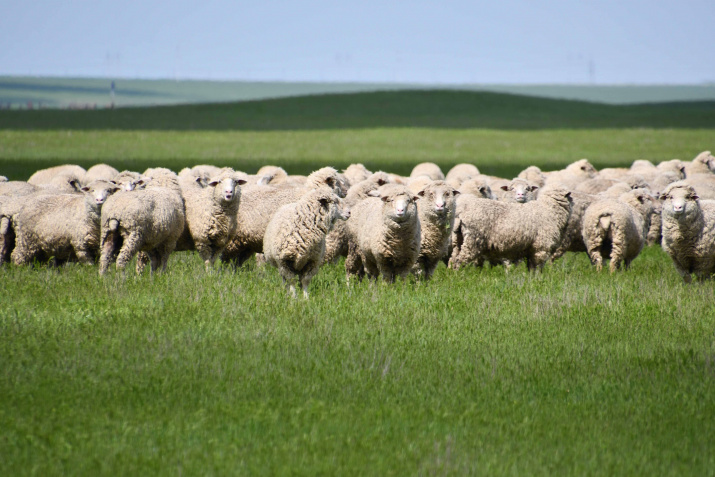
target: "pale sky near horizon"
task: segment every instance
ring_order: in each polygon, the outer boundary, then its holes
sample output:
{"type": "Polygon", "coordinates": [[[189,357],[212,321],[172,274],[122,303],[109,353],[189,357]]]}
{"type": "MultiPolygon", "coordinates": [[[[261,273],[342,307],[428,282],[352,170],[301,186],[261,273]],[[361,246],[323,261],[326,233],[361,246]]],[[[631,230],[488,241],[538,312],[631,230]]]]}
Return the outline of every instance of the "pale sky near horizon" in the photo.
{"type": "Polygon", "coordinates": [[[38,0],[17,2],[0,1],[0,75],[82,76],[189,79],[449,83],[696,84],[715,81],[715,0],[534,1],[506,0],[495,2],[473,1],[332,1],[326,0],[241,2],[225,0],[173,1],[38,0]]]}

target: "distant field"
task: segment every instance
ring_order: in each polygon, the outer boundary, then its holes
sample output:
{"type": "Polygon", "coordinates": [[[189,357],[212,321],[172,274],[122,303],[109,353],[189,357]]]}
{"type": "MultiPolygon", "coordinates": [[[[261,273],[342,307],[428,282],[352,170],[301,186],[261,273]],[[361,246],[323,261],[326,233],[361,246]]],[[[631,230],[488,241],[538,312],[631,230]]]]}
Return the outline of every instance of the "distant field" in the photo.
{"type": "MultiPolygon", "coordinates": [[[[0,475],[598,475],[715,475],[715,282],[685,286],[660,246],[651,246],[624,273],[596,273],[584,254],[570,254],[533,276],[522,265],[508,272],[500,268],[449,270],[440,264],[433,281],[346,285],[343,263],[323,267],[312,283],[310,301],[288,299],[277,271],[251,262],[241,272],[225,267],[207,274],[195,253],[174,253],[163,276],[98,276],[96,267],[0,267],[0,475]]],[[[325,164],[341,168],[358,161],[370,168],[407,174],[418,161],[435,161],[446,170],[458,162],[474,162],[483,172],[509,177],[531,164],[554,170],[584,156],[600,167],[628,165],[635,159],[690,159],[702,150],[715,148],[715,104],[711,101],[640,106],[613,106],[491,93],[407,91],[289,98],[238,103],[97,111],[0,111],[0,175],[24,180],[37,169],[67,162],[88,166],[98,162],[139,171],[152,166],[181,167],[203,163],[227,165],[252,173],[265,164],[281,165],[292,173],[307,173],[325,164]]]]}
{"type": "MultiPolygon", "coordinates": [[[[115,84],[115,107],[217,102],[228,102],[320,94],[427,89],[498,92],[549,98],[568,99],[615,104],[632,104],[636,103],[715,100],[715,84],[695,85],[622,85],[607,86],[585,85],[509,85],[475,84],[448,85],[438,84],[273,82],[163,80],[116,79],[115,84]]],[[[0,76],[0,106],[26,109],[29,102],[35,107],[63,108],[72,107],[107,107],[110,103],[111,78],[60,78],[0,76]]]]}

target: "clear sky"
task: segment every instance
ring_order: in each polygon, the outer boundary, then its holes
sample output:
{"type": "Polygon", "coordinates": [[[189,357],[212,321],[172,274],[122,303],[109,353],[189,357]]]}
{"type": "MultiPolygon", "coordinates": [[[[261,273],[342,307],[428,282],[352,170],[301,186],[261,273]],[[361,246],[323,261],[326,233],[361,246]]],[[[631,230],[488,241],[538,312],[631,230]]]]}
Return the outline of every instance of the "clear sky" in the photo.
{"type": "Polygon", "coordinates": [[[0,0],[0,75],[46,75],[197,79],[446,83],[497,83],[696,84],[715,81],[715,0],[548,0],[454,1],[348,0],[254,1],[207,0],[198,1],[0,0]]]}

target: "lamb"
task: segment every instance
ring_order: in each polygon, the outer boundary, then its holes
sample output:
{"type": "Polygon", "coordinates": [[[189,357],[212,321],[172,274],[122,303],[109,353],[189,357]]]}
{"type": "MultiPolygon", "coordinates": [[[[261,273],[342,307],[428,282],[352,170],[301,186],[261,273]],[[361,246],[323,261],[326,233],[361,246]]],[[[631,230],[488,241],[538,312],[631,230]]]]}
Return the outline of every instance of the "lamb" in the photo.
{"type": "Polygon", "coordinates": [[[522,204],[507,203],[476,198],[472,197],[459,204],[458,214],[460,218],[459,243],[455,245],[453,254],[450,261],[450,267],[456,269],[470,262],[481,267],[486,259],[491,263],[504,263],[508,265],[525,259],[529,270],[541,270],[548,259],[549,260],[563,240],[571,212],[571,192],[561,186],[551,186],[543,189],[536,200],[522,204]]]}
{"type": "Polygon", "coordinates": [[[106,164],[98,164],[89,168],[86,172],[81,183],[86,184],[90,184],[97,180],[101,180],[110,181],[114,179],[120,172],[116,169],[106,164]]]}
{"type": "MultiPolygon", "coordinates": [[[[99,272],[101,276],[106,273],[111,263],[115,261],[117,269],[123,271],[127,264],[135,254],[141,251],[146,252],[151,263],[151,271],[165,271],[169,257],[185,227],[185,207],[177,175],[166,169],[152,169],[145,172],[148,182],[145,189],[121,192],[111,197],[103,207],[101,219],[101,252],[99,272]]],[[[137,259],[137,274],[142,272],[147,260],[137,259]]]]}
{"type": "Polygon", "coordinates": [[[333,190],[339,197],[344,198],[347,191],[346,184],[340,179],[336,170],[331,167],[325,167],[310,174],[307,179],[306,187],[296,188],[279,188],[257,185],[247,186],[242,189],[241,205],[237,213],[237,227],[235,236],[226,247],[220,258],[225,263],[232,263],[238,268],[255,253],[262,253],[265,230],[273,214],[283,205],[298,201],[304,194],[320,187],[327,187],[333,190]]]}
{"type": "Polygon", "coordinates": [[[361,163],[353,164],[344,169],[343,174],[346,179],[351,186],[355,185],[367,179],[372,173],[361,163]]]}
{"type": "Polygon", "coordinates": [[[681,182],[677,182],[670,185],[663,193],[661,197],[664,201],[662,209],[662,246],[664,250],[672,259],[676,269],[686,283],[691,283],[693,274],[701,281],[709,278],[715,271],[715,201],[700,201],[694,189],[690,186],[681,182]]]}
{"type": "Polygon", "coordinates": [[[548,185],[560,183],[570,189],[574,190],[579,183],[596,177],[598,173],[591,163],[586,159],[582,159],[569,165],[565,169],[550,173],[546,180],[546,184],[548,185]]]}
{"type": "Polygon", "coordinates": [[[417,208],[421,232],[420,252],[414,270],[417,276],[429,280],[440,261],[447,256],[452,232],[454,227],[456,207],[456,197],[460,193],[444,181],[433,181],[422,190],[418,192],[417,208]]]}
{"type": "Polygon", "coordinates": [[[715,158],[710,151],[703,151],[690,162],[684,163],[686,178],[690,178],[695,175],[700,174],[712,175],[715,170],[715,158]]]}
{"type": "MultiPolygon", "coordinates": [[[[348,238],[347,223],[343,221],[339,221],[334,224],[333,228],[327,235],[326,240],[325,263],[335,263],[342,256],[347,257],[348,249],[348,238]]],[[[349,189],[344,201],[346,207],[351,208],[360,201],[368,197],[370,192],[376,190],[381,186],[387,183],[389,179],[385,173],[381,172],[376,172],[367,179],[356,184],[349,189]]]]}
{"type": "Polygon", "coordinates": [[[309,283],[318,271],[324,260],[326,236],[336,220],[347,220],[351,214],[348,209],[341,210],[341,199],[330,189],[323,187],[305,194],[296,202],[284,205],[273,215],[266,229],[263,246],[265,261],[278,269],[293,298],[296,294],[295,281],[299,283],[307,300],[309,283]]]}
{"type": "Polygon", "coordinates": [[[360,280],[366,273],[370,279],[376,279],[380,274],[387,283],[393,282],[397,276],[404,277],[412,270],[420,254],[421,232],[416,203],[417,198],[407,187],[396,184],[386,184],[376,191],[369,193],[373,196],[359,202],[352,210],[352,218],[348,221],[349,241],[349,251],[345,264],[348,280],[355,274],[360,280]]]}
{"type": "Polygon", "coordinates": [[[604,259],[610,258],[610,272],[613,273],[621,267],[622,262],[627,270],[632,260],[638,256],[645,244],[653,210],[652,203],[647,193],[641,189],[636,189],[622,195],[617,200],[607,199],[596,201],[588,207],[584,215],[582,229],[582,235],[586,245],[588,254],[597,271],[601,271],[604,259]]]}
{"type": "Polygon", "coordinates": [[[237,225],[237,215],[241,193],[240,185],[247,183],[242,175],[229,168],[220,169],[216,175],[208,180],[204,188],[200,184],[202,177],[196,177],[192,183],[184,184],[187,177],[180,179],[185,205],[185,229],[184,234],[188,234],[189,247],[177,247],[177,249],[196,249],[204,262],[207,270],[209,270],[235,233],[237,225]]]}
{"type": "Polygon", "coordinates": [[[35,185],[54,185],[59,184],[60,186],[73,180],[76,180],[79,185],[83,181],[86,173],[85,169],[76,165],[61,165],[36,171],[28,180],[28,183],[35,185]]]}
{"type": "Polygon", "coordinates": [[[500,200],[505,202],[524,203],[536,199],[538,186],[524,179],[516,178],[510,181],[506,184],[500,186],[496,195],[497,200],[500,200]]]}
{"type": "Polygon", "coordinates": [[[440,168],[437,164],[430,162],[424,162],[416,165],[413,169],[410,175],[411,179],[412,178],[420,176],[425,175],[429,177],[433,180],[444,180],[445,176],[440,168]]]}
{"type": "MultiPolygon", "coordinates": [[[[15,265],[24,265],[30,263],[35,259],[46,260],[52,258],[56,264],[75,259],[85,264],[93,264],[99,248],[100,216],[103,204],[118,188],[115,184],[105,181],[96,181],[82,188],[83,195],[77,194],[36,195],[25,198],[22,208],[12,217],[15,236],[15,247],[10,257],[15,265]]],[[[6,232],[4,224],[1,228],[6,232]]]]}

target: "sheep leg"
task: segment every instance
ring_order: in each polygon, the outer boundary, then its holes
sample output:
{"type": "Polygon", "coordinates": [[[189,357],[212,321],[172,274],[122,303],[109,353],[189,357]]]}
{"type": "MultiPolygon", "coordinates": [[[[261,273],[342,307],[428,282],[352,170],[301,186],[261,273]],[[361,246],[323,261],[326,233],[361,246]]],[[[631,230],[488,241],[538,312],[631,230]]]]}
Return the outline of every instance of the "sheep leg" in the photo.
{"type": "Polygon", "coordinates": [[[307,299],[309,298],[308,289],[308,287],[311,281],[312,277],[312,275],[305,275],[300,278],[300,281],[303,293],[304,298],[307,299]]]}
{"type": "Polygon", "coordinates": [[[363,265],[361,257],[357,250],[357,246],[350,243],[347,257],[345,261],[345,266],[348,284],[351,275],[356,275],[361,282],[365,274],[365,269],[363,265]]]}
{"type": "Polygon", "coordinates": [[[614,273],[616,270],[620,269],[621,263],[625,254],[625,234],[619,228],[612,232],[611,248],[610,263],[609,267],[610,273],[614,273]]]}
{"type": "Polygon", "coordinates": [[[158,260],[157,268],[159,272],[165,272],[168,264],[169,257],[176,247],[176,240],[172,241],[166,242],[158,246],[156,250],[157,254],[158,260]]]}
{"type": "Polygon", "coordinates": [[[93,251],[87,248],[84,243],[74,247],[75,254],[79,262],[86,265],[93,265],[95,257],[93,251]]]}
{"type": "Polygon", "coordinates": [[[538,271],[542,271],[544,264],[548,261],[549,257],[549,253],[545,251],[537,251],[530,256],[527,260],[527,268],[531,271],[535,272],[538,271]]]}
{"type": "Polygon", "coordinates": [[[15,246],[15,235],[12,229],[9,227],[0,234],[0,265],[5,262],[9,261],[11,253],[15,246]]]}
{"type": "MultiPolygon", "coordinates": [[[[139,234],[133,231],[125,240],[117,256],[116,265],[117,269],[123,271],[130,260],[141,248],[141,238],[139,234]]],[[[137,269],[139,269],[139,260],[137,260],[137,269]]]]}

